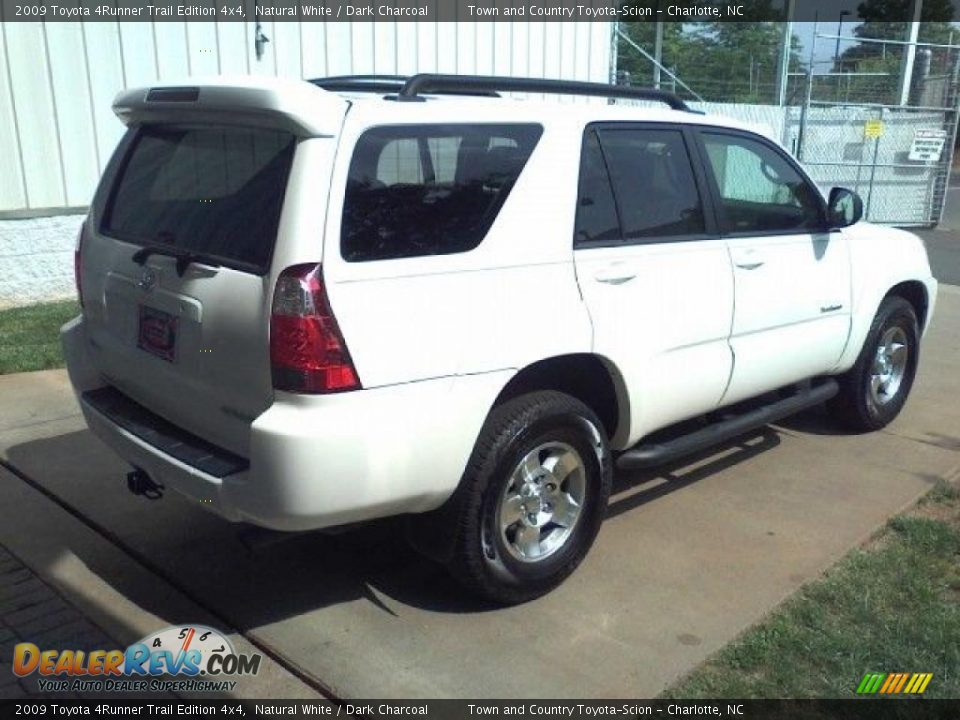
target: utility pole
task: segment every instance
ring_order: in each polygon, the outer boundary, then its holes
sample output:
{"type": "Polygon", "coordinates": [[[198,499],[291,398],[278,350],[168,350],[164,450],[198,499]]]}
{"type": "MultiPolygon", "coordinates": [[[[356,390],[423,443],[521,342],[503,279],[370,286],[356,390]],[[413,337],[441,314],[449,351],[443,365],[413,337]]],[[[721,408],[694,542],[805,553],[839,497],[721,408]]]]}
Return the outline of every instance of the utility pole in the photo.
{"type": "Polygon", "coordinates": [[[809,106],[812,100],[813,80],[814,79],[813,70],[816,53],[816,48],[818,29],[818,13],[815,12],[813,32],[810,51],[809,65],[807,69],[806,80],[805,97],[804,102],[801,108],[800,123],[796,155],[797,159],[802,162],[805,143],[806,128],[808,119],[809,106]]]}
{"type": "Polygon", "coordinates": [[[916,44],[918,40],[919,26],[923,4],[923,0],[911,0],[911,21],[907,23],[907,29],[905,39],[907,43],[904,47],[904,52],[901,64],[898,105],[904,106],[908,104],[916,54],[916,44]]]}
{"type": "Polygon", "coordinates": [[[786,103],[789,77],[789,71],[792,45],[793,27],[793,20],[795,9],[795,0],[786,0],[786,15],[783,26],[783,33],[781,41],[777,77],[777,104],[783,107],[786,103]]]}
{"type": "MultiPolygon", "coordinates": [[[[614,21],[612,25],[610,41],[610,55],[609,78],[609,84],[613,85],[617,84],[618,60],[618,50],[620,39],[620,25],[619,21],[614,21]]],[[[610,103],[614,102],[611,98],[610,103]]]]}
{"type": "Polygon", "coordinates": [[[664,29],[663,22],[658,20],[655,24],[655,37],[654,56],[656,61],[653,66],[653,87],[657,89],[661,89],[661,70],[663,46],[663,33],[664,29]]]}

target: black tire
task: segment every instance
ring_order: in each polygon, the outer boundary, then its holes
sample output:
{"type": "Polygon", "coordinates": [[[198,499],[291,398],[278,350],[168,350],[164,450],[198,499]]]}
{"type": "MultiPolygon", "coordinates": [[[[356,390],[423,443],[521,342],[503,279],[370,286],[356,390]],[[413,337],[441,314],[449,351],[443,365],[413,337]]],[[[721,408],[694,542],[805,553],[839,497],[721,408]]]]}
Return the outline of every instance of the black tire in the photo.
{"type": "Polygon", "coordinates": [[[849,371],[839,378],[840,392],[829,404],[830,411],[845,428],[857,432],[868,432],[882,429],[899,414],[905,403],[913,384],[919,360],[920,334],[918,322],[913,306],[900,296],[891,296],[884,299],[879,308],[856,363],[849,371]],[[883,338],[889,332],[902,333],[901,337],[906,338],[907,356],[903,374],[895,390],[879,402],[871,390],[874,361],[883,338]]]}
{"type": "MultiPolygon", "coordinates": [[[[603,427],[596,414],[580,401],[559,392],[545,391],[527,394],[508,401],[492,410],[479,436],[457,493],[456,512],[447,519],[453,523],[453,552],[447,566],[455,578],[474,593],[500,604],[522,603],[549,592],[574,571],[591,547],[606,512],[612,476],[611,459],[603,427]],[[549,516],[522,510],[512,529],[502,529],[498,521],[508,494],[516,501],[522,494],[514,488],[540,488],[535,498],[526,497],[524,503],[543,503],[542,507],[552,508],[547,491],[573,496],[575,486],[583,490],[577,518],[564,527],[549,521],[541,528],[522,527],[528,518],[549,516]],[[545,538],[566,538],[555,548],[538,558],[519,559],[512,554],[523,551],[507,539],[511,532],[538,532],[545,538]],[[557,467],[561,456],[572,461],[578,459],[583,463],[558,484],[550,481],[554,476],[539,476],[542,467],[533,474],[513,474],[523,459],[544,457],[544,466],[557,467]],[[540,477],[539,482],[520,482],[517,477],[540,477]],[[570,456],[564,448],[576,451],[570,456]]],[[[533,544],[538,553],[542,547],[540,543],[533,544]]]]}

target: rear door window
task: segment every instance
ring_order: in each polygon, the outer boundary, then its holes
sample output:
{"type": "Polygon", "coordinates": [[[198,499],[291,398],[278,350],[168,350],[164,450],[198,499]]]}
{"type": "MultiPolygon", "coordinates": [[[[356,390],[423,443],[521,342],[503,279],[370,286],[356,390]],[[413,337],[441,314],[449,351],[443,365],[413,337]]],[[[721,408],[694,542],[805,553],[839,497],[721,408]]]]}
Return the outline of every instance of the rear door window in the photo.
{"type": "Polygon", "coordinates": [[[272,255],[289,171],[295,147],[295,137],[289,133],[257,128],[198,126],[146,126],[140,130],[116,182],[101,229],[105,234],[132,243],[160,246],[213,256],[228,265],[257,272],[265,271],[272,255]]]}
{"type": "Polygon", "coordinates": [[[343,214],[341,245],[343,258],[351,262],[468,252],[479,245],[493,223],[542,134],[542,126],[529,124],[475,125],[452,124],[421,126],[383,126],[366,131],[357,142],[349,170],[343,214]]]}

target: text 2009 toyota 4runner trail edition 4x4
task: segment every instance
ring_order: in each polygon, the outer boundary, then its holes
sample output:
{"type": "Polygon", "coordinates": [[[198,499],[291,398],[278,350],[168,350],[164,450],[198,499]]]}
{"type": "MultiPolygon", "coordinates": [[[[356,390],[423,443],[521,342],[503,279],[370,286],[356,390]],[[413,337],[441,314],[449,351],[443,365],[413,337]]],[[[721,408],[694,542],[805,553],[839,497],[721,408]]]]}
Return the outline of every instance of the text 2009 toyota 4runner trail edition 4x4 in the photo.
{"type": "Polygon", "coordinates": [[[862,202],[849,190],[833,189],[828,202],[780,145],[734,122],[690,112],[679,98],[658,91],[555,81],[423,75],[409,79],[329,78],[311,82],[245,79],[124,91],[114,103],[128,129],[103,177],[78,241],[75,270],[84,312],[62,330],[70,375],[90,429],[136,468],[129,480],[174,488],[228,519],[288,531],[325,528],[407,513],[410,538],[476,592],[501,602],[519,602],[545,593],[573,571],[593,543],[606,509],[613,469],[655,465],[825,401],[848,427],[861,431],[880,429],[901,411],[917,370],[920,338],[932,315],[936,287],[922,242],[907,232],[860,223],[862,202]],[[670,108],[592,102],[558,103],[507,100],[497,90],[655,99],[670,108]]]}

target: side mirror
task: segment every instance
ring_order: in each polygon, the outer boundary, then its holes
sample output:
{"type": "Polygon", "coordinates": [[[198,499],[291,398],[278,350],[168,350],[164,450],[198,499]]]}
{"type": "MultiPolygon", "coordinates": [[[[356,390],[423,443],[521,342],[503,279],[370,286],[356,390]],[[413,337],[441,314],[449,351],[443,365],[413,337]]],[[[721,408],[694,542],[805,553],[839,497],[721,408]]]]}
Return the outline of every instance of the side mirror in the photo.
{"type": "Polygon", "coordinates": [[[856,223],[863,217],[863,202],[857,193],[848,189],[840,187],[835,187],[830,190],[828,205],[828,221],[831,228],[844,228],[856,223]]]}

